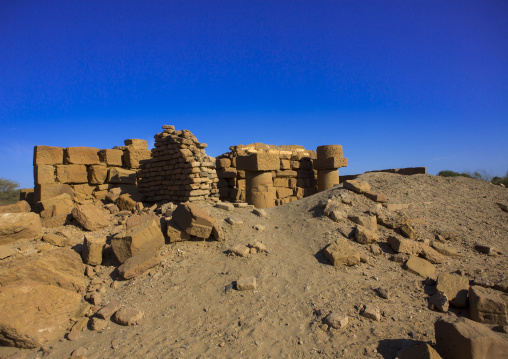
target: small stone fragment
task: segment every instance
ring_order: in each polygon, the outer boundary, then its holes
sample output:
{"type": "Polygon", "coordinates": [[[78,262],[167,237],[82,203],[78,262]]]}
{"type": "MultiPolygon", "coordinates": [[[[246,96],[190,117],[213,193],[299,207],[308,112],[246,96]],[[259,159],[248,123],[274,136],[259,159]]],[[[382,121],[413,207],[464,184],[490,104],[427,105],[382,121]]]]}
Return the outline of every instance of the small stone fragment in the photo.
{"type": "Polygon", "coordinates": [[[380,310],[378,307],[371,305],[369,305],[365,307],[365,310],[360,314],[365,317],[376,321],[380,321],[381,317],[380,310]]]}
{"type": "Polygon", "coordinates": [[[133,308],[127,307],[123,307],[116,312],[113,317],[113,321],[117,323],[118,324],[126,326],[133,325],[140,321],[142,318],[144,314],[143,312],[133,308]]]}
{"type": "Polygon", "coordinates": [[[109,321],[95,317],[90,319],[90,325],[89,323],[91,330],[97,331],[101,331],[105,329],[108,325],[109,321]]]}
{"type": "Polygon", "coordinates": [[[234,211],[235,207],[232,203],[224,202],[220,202],[216,204],[215,207],[228,211],[234,211]]]}
{"type": "Polygon", "coordinates": [[[45,234],[42,238],[43,241],[55,246],[62,247],[70,246],[71,244],[70,240],[66,237],[55,234],[45,234]]]}
{"type": "Polygon", "coordinates": [[[256,208],[252,210],[252,214],[253,213],[258,216],[264,218],[268,217],[267,216],[266,212],[262,209],[258,209],[256,208]]]}
{"type": "Polygon", "coordinates": [[[364,244],[368,244],[376,242],[379,238],[379,236],[377,233],[362,226],[356,226],[355,233],[355,237],[358,243],[364,244]]]}
{"type": "Polygon", "coordinates": [[[240,219],[233,217],[229,217],[225,219],[225,221],[233,226],[238,226],[243,224],[243,220],[242,222],[240,219]]]}
{"type": "Polygon", "coordinates": [[[429,303],[435,306],[439,311],[443,312],[447,312],[449,308],[449,304],[447,296],[443,292],[439,291],[438,291],[432,295],[429,299],[429,303]]]}
{"type": "Polygon", "coordinates": [[[254,248],[259,252],[265,252],[267,249],[265,245],[262,243],[260,242],[256,242],[250,247],[254,248]]]}
{"type": "Polygon", "coordinates": [[[378,295],[382,298],[384,299],[388,299],[389,297],[389,291],[382,287],[380,287],[375,290],[378,295]]]}
{"type": "Polygon", "coordinates": [[[398,359],[443,359],[429,344],[425,343],[419,343],[417,344],[403,349],[397,354],[398,359]]]}
{"type": "Polygon", "coordinates": [[[96,313],[98,317],[104,319],[109,320],[113,314],[121,308],[122,304],[120,301],[116,300],[112,300],[110,303],[102,308],[96,313]]]}
{"type": "Polygon", "coordinates": [[[406,267],[409,272],[419,275],[426,278],[427,277],[434,279],[436,278],[436,267],[432,264],[424,259],[415,256],[411,256],[406,263],[406,267]]]}
{"type": "Polygon", "coordinates": [[[323,319],[323,323],[335,329],[343,329],[347,327],[349,319],[348,316],[343,315],[339,313],[333,312],[327,316],[323,319]]]}
{"type": "Polygon", "coordinates": [[[248,255],[250,251],[249,247],[245,246],[246,245],[236,244],[227,251],[238,256],[244,257],[248,256],[248,255]]]}
{"type": "Polygon", "coordinates": [[[148,270],[160,264],[163,259],[155,252],[147,251],[129,258],[121,265],[118,269],[119,274],[125,279],[130,279],[138,276],[142,274],[148,270]]]}
{"type": "Polygon", "coordinates": [[[358,264],[360,261],[360,253],[353,247],[344,240],[338,240],[338,241],[329,245],[324,249],[323,253],[327,260],[334,266],[342,266],[340,265],[352,266],[358,264]]]}
{"type": "Polygon", "coordinates": [[[237,282],[237,290],[242,291],[251,290],[255,290],[256,288],[256,278],[254,277],[241,277],[237,282]]]}
{"type": "Polygon", "coordinates": [[[265,231],[266,227],[266,226],[258,224],[253,227],[256,230],[260,232],[265,231]]]}
{"type": "Polygon", "coordinates": [[[348,180],[343,182],[343,187],[354,192],[361,194],[366,192],[370,192],[371,188],[368,182],[356,180],[348,180]]]}

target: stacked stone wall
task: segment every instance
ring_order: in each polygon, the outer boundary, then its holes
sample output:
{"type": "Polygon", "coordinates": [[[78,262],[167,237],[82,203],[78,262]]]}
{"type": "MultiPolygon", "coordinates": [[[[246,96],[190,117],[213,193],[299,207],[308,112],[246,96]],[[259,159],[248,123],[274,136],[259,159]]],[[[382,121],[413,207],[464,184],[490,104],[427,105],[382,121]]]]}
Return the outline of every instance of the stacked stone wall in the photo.
{"type": "MultiPolygon", "coordinates": [[[[268,145],[260,143],[256,144],[232,146],[229,152],[217,157],[217,174],[219,178],[218,185],[221,200],[233,201],[252,202],[249,191],[247,189],[247,183],[251,181],[255,191],[259,192],[261,187],[266,188],[266,194],[261,201],[271,201],[272,196],[274,205],[281,205],[317,193],[317,172],[313,168],[313,162],[317,157],[315,151],[306,149],[302,146],[291,145],[285,146],[268,145]],[[267,178],[271,176],[271,186],[267,178]]],[[[263,208],[271,205],[262,205],[263,208]]]]}
{"type": "Polygon", "coordinates": [[[174,126],[164,125],[162,132],[155,135],[155,146],[151,153],[151,158],[138,173],[139,177],[139,189],[145,196],[145,201],[150,202],[191,202],[209,199],[218,200],[217,175],[215,168],[215,158],[207,156],[204,149],[208,146],[204,143],[200,143],[194,135],[188,130],[175,131],[174,126]]]}
{"type": "Polygon", "coordinates": [[[137,191],[137,174],[143,162],[150,158],[150,152],[147,148],[147,141],[138,139],[129,139],[124,141],[125,146],[117,147],[113,149],[102,149],[86,147],[70,147],[34,146],[34,202],[38,202],[67,192],[77,203],[95,199],[104,199],[109,189],[116,187],[122,187],[123,191],[128,192],[137,191]]]}

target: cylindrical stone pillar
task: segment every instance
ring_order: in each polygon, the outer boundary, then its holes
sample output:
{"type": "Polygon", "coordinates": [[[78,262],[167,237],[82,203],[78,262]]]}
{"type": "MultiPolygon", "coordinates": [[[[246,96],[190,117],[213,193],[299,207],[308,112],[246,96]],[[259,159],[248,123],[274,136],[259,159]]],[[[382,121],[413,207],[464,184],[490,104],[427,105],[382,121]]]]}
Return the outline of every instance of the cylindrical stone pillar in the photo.
{"type": "Polygon", "coordinates": [[[272,173],[269,171],[264,172],[252,171],[246,171],[246,197],[247,203],[253,205],[257,208],[267,208],[275,206],[275,191],[273,184],[272,173]]]}
{"type": "Polygon", "coordinates": [[[342,158],[343,156],[343,150],[341,145],[325,145],[321,146],[318,146],[316,150],[317,158],[318,159],[322,159],[324,160],[330,158],[342,158]]]}
{"type": "Polygon", "coordinates": [[[318,170],[318,192],[320,192],[333,187],[334,186],[339,184],[339,176],[338,169],[321,169],[323,170],[318,170]]]}

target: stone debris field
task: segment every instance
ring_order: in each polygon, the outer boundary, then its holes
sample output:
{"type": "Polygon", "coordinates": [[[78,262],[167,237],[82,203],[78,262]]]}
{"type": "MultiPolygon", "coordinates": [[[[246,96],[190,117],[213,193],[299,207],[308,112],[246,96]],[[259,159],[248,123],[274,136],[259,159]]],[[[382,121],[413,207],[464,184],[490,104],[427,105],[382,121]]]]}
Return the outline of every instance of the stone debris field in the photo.
{"type": "Polygon", "coordinates": [[[315,151],[299,146],[273,146],[260,143],[232,146],[228,152],[215,158],[206,155],[207,144],[199,142],[191,132],[165,125],[155,137],[155,147],[149,151],[146,140],[128,139],[123,146],[110,149],[38,146],[34,147],[34,188],[21,190],[20,202],[0,208],[0,358],[411,358],[478,359],[508,358],[508,189],[465,177],[449,178],[427,175],[424,167],[368,172],[361,175],[339,177],[339,169],[349,164],[340,145],[320,145],[315,151]]]}

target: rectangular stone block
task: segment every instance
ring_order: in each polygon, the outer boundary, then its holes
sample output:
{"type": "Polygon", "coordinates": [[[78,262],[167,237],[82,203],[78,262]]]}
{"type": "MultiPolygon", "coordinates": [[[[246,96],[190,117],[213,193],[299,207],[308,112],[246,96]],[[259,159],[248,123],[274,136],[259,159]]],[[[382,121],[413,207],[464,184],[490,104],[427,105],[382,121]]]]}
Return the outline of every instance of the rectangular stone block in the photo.
{"type": "Polygon", "coordinates": [[[108,170],[106,166],[101,164],[102,165],[92,165],[88,167],[88,180],[89,184],[98,185],[103,185],[106,180],[108,172],[108,170]]]}
{"type": "Polygon", "coordinates": [[[231,167],[231,159],[227,158],[219,158],[221,159],[217,159],[216,164],[218,169],[222,168],[226,168],[231,167]]]}
{"type": "Polygon", "coordinates": [[[281,159],[280,162],[280,169],[283,170],[287,170],[291,169],[291,161],[287,159],[281,159]]]}
{"type": "Polygon", "coordinates": [[[274,178],[274,182],[273,183],[275,187],[289,187],[289,179],[287,178],[274,178]]]}
{"type": "Polygon", "coordinates": [[[231,178],[236,178],[237,174],[237,173],[236,169],[232,167],[227,167],[229,168],[222,168],[217,171],[219,177],[222,178],[228,179],[231,178]]]}
{"type": "Polygon", "coordinates": [[[320,159],[316,159],[313,161],[313,165],[314,169],[336,169],[349,166],[348,165],[348,158],[343,158],[329,157],[331,158],[320,159]]]}
{"type": "Polygon", "coordinates": [[[120,184],[136,184],[136,172],[131,170],[124,169],[122,168],[113,167],[109,169],[107,182],[109,183],[120,184]]]}
{"type": "Polygon", "coordinates": [[[40,184],[54,184],[55,182],[55,167],[52,165],[35,165],[34,168],[34,177],[35,183],[40,184]]]}
{"type": "Polygon", "coordinates": [[[63,164],[63,148],[59,147],[45,146],[34,146],[34,156],[33,165],[50,165],[63,164]]]}
{"type": "Polygon", "coordinates": [[[71,186],[67,184],[37,184],[34,189],[35,197],[35,202],[38,202],[44,200],[66,193],[73,197],[74,195],[73,191],[71,186]]]}
{"type": "Polygon", "coordinates": [[[122,150],[114,149],[101,149],[98,154],[101,162],[105,163],[108,166],[116,166],[121,167],[123,164],[122,159],[123,155],[123,151],[122,150]]]}
{"type": "Polygon", "coordinates": [[[56,165],[57,181],[60,183],[67,183],[65,184],[74,183],[88,183],[88,177],[87,170],[85,165],[56,165]]]}
{"type": "Polygon", "coordinates": [[[285,198],[293,195],[293,189],[282,187],[278,187],[276,188],[277,198],[280,199],[285,198]]]}
{"type": "Polygon", "coordinates": [[[280,159],[277,154],[265,153],[256,153],[248,155],[237,157],[237,169],[241,170],[252,171],[263,171],[280,170],[280,159]]]}
{"type": "Polygon", "coordinates": [[[94,191],[95,190],[95,186],[92,186],[88,184],[80,184],[76,185],[73,185],[72,187],[75,193],[79,193],[87,195],[91,195],[94,191]]]}
{"type": "Polygon", "coordinates": [[[143,162],[150,159],[151,157],[151,151],[149,150],[143,149],[145,150],[128,148],[124,153],[124,159],[127,167],[132,168],[139,168],[143,162]]]}
{"type": "Polygon", "coordinates": [[[100,162],[98,154],[99,150],[98,148],[82,147],[67,147],[64,152],[64,164],[77,164],[86,165],[95,164],[99,164],[100,162]]]}
{"type": "Polygon", "coordinates": [[[142,150],[147,150],[147,142],[146,140],[138,139],[127,139],[123,141],[125,145],[131,147],[135,149],[142,150]]]}

